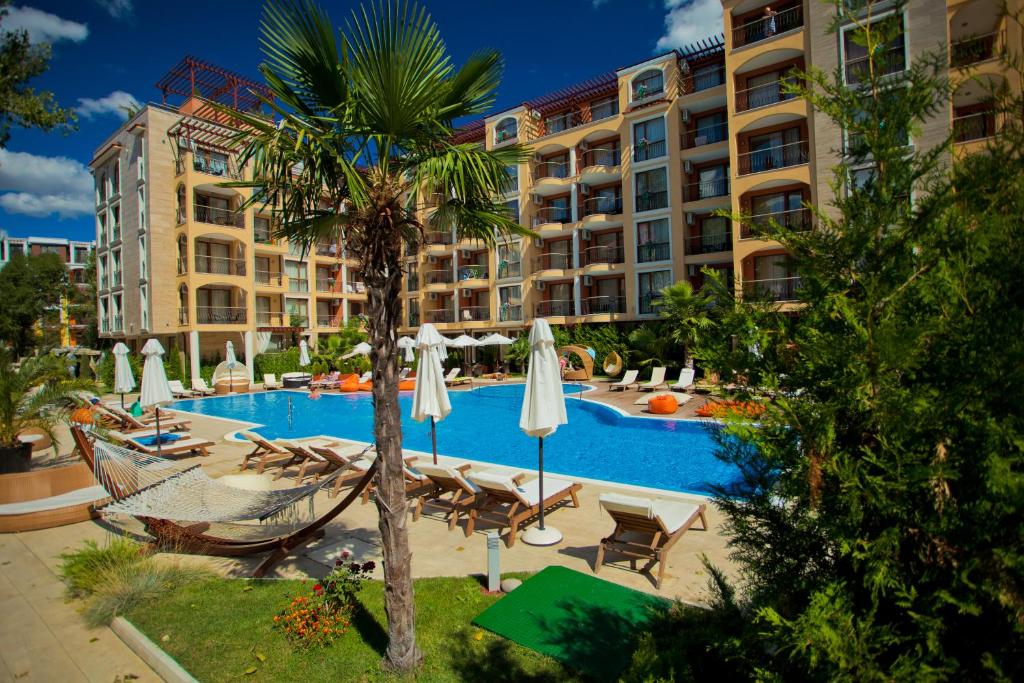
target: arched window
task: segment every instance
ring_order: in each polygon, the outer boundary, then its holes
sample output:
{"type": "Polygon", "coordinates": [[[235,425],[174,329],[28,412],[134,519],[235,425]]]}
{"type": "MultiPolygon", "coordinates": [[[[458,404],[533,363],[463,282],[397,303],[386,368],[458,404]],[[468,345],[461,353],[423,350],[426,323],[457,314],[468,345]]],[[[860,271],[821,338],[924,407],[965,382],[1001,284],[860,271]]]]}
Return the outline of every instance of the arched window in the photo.
{"type": "Polygon", "coordinates": [[[650,69],[638,75],[632,82],[632,100],[636,101],[655,96],[664,92],[664,75],[662,70],[658,69],[650,69]]]}
{"type": "Polygon", "coordinates": [[[495,143],[499,143],[516,138],[517,134],[518,124],[516,119],[512,117],[508,117],[498,122],[495,128],[495,143]]]}
{"type": "Polygon", "coordinates": [[[100,174],[100,175],[96,184],[97,194],[97,200],[99,204],[107,200],[107,180],[105,174],[100,174]]]}
{"type": "Polygon", "coordinates": [[[187,240],[186,235],[179,235],[177,244],[178,248],[177,261],[177,271],[179,275],[186,274],[188,271],[187,240]]]}
{"type": "Polygon", "coordinates": [[[186,220],[186,191],[183,184],[179,184],[177,188],[177,224],[183,224],[186,220]]]}
{"type": "Polygon", "coordinates": [[[189,303],[188,298],[188,289],[186,285],[183,284],[179,286],[179,325],[187,325],[189,321],[188,316],[189,303]]]}

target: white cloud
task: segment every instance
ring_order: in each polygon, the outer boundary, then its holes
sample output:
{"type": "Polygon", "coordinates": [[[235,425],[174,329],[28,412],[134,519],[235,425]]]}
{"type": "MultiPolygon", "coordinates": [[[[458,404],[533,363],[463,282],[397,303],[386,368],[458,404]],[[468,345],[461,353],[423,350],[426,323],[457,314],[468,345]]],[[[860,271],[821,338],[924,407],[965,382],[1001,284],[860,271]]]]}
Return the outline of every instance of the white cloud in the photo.
{"type": "Polygon", "coordinates": [[[0,191],[6,191],[0,198],[0,207],[10,213],[41,217],[57,214],[60,219],[88,214],[94,210],[93,189],[93,179],[88,169],[79,161],[65,157],[48,157],[0,149],[0,191]]]}
{"type": "Polygon", "coordinates": [[[112,18],[119,20],[124,20],[131,19],[134,14],[134,0],[95,0],[97,4],[109,13],[112,18]]]}
{"type": "Polygon", "coordinates": [[[720,0],[664,0],[668,13],[665,18],[666,33],[657,41],[657,49],[681,48],[702,39],[722,32],[722,6],[720,0]]]}
{"type": "Polygon", "coordinates": [[[74,42],[80,42],[88,38],[89,30],[86,24],[64,19],[56,15],[30,7],[10,7],[0,26],[0,30],[9,31],[28,31],[30,42],[35,43],[55,43],[65,39],[74,42]]]}
{"type": "Polygon", "coordinates": [[[104,97],[96,99],[92,98],[78,98],[79,106],[75,109],[79,116],[86,118],[106,114],[113,114],[118,115],[123,119],[127,118],[126,107],[139,108],[140,104],[131,94],[121,90],[117,90],[104,97]]]}

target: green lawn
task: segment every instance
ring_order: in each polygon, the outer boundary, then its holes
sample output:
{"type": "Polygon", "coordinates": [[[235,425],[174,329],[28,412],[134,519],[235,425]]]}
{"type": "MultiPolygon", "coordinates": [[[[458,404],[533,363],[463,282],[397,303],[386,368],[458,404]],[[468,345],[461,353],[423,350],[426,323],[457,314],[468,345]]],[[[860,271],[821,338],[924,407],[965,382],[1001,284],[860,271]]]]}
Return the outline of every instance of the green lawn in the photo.
{"type": "Polygon", "coordinates": [[[190,584],[172,594],[145,603],[125,616],[201,681],[384,681],[405,680],[436,681],[579,681],[579,676],[547,657],[500,638],[470,624],[471,620],[499,598],[483,594],[479,582],[471,578],[443,578],[416,580],[418,640],[426,661],[414,677],[400,677],[383,672],[379,665],[387,642],[381,582],[366,582],[360,597],[365,610],[356,617],[351,630],[328,648],[305,651],[293,650],[278,631],[272,630],[272,618],[294,593],[307,593],[311,585],[296,581],[255,581],[216,579],[190,584]]]}

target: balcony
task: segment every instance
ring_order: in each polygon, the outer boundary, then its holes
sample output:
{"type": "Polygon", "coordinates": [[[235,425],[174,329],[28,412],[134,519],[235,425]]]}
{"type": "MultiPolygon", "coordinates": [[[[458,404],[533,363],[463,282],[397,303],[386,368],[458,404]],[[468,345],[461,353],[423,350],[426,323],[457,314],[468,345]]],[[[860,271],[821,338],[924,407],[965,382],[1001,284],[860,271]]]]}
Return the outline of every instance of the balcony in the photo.
{"type": "Polygon", "coordinates": [[[656,302],[660,301],[661,297],[661,292],[647,292],[640,295],[638,302],[638,315],[652,315],[658,312],[659,306],[656,302]]]}
{"type": "Polygon", "coordinates": [[[343,288],[343,292],[351,294],[362,294],[366,292],[366,286],[363,281],[349,280],[344,283],[343,288]]]}
{"type": "Polygon", "coordinates": [[[563,270],[572,268],[572,258],[571,254],[559,252],[551,252],[540,255],[534,259],[533,266],[533,271],[556,270],[563,270]]]}
{"type": "Polygon", "coordinates": [[[309,291],[309,279],[293,277],[289,277],[288,290],[290,292],[305,293],[309,291]]]}
{"type": "Polygon", "coordinates": [[[635,208],[636,212],[642,212],[668,208],[668,193],[666,189],[661,191],[646,191],[637,194],[635,198],[635,208]]]}
{"type": "Polygon", "coordinates": [[[330,293],[334,292],[335,279],[331,278],[326,279],[318,279],[315,281],[316,291],[319,293],[330,293]]]}
{"type": "Polygon", "coordinates": [[[615,146],[604,146],[589,149],[582,154],[580,164],[580,168],[585,169],[595,167],[612,167],[619,166],[621,162],[621,152],[617,145],[615,146]]]}
{"type": "Polygon", "coordinates": [[[286,313],[277,311],[275,312],[270,311],[256,311],[256,323],[258,327],[285,327],[290,326],[287,324],[286,313]]]}
{"type": "Polygon", "coordinates": [[[189,325],[189,316],[187,307],[179,307],[178,314],[178,323],[180,326],[189,325]]]}
{"type": "Polygon", "coordinates": [[[736,112],[743,112],[769,106],[793,99],[797,96],[784,91],[784,83],[796,82],[789,79],[780,79],[774,81],[735,92],[736,112]]]}
{"type": "Polygon", "coordinates": [[[110,278],[111,282],[111,287],[118,287],[122,285],[122,273],[119,269],[118,271],[113,271],[110,278]]]}
{"type": "Polygon", "coordinates": [[[243,175],[240,170],[236,169],[233,164],[226,159],[218,158],[207,158],[201,155],[193,155],[193,159],[192,166],[194,171],[208,175],[236,180],[243,180],[243,175]]]}
{"type": "Polygon", "coordinates": [[[641,162],[660,158],[665,156],[667,147],[665,139],[649,141],[642,139],[633,145],[633,162],[641,162]]]}
{"type": "Polygon", "coordinates": [[[879,51],[872,60],[871,55],[847,60],[844,65],[846,83],[852,85],[858,84],[869,80],[874,70],[875,77],[879,78],[903,72],[906,67],[905,45],[901,44],[879,51]]]}
{"type": "Polygon", "coordinates": [[[751,280],[743,282],[743,292],[745,297],[761,299],[767,299],[779,302],[799,300],[796,293],[800,286],[800,276],[792,276],[792,277],[751,280]]]}
{"type": "Polygon", "coordinates": [[[586,298],[582,302],[582,315],[612,314],[619,313],[625,313],[625,297],[621,296],[597,296],[586,298]]]}
{"type": "Polygon", "coordinates": [[[624,263],[624,248],[620,245],[598,245],[586,248],[583,252],[581,260],[584,265],[605,264],[611,265],[624,263]]]}
{"type": "Polygon", "coordinates": [[[195,254],[195,269],[196,273],[223,275],[242,276],[246,275],[245,259],[195,254]]]}
{"type": "Polygon", "coordinates": [[[671,253],[671,244],[667,241],[662,242],[649,242],[637,245],[637,263],[645,263],[669,260],[671,253]]]}
{"type": "Polygon", "coordinates": [[[497,279],[522,278],[522,272],[521,261],[499,261],[497,275],[497,279]]]}
{"type": "Polygon", "coordinates": [[[282,286],[282,273],[263,270],[255,270],[255,284],[262,286],[267,286],[278,287],[282,286]]]}
{"type": "Polygon", "coordinates": [[[491,319],[489,306],[467,306],[465,307],[460,307],[459,315],[461,322],[486,322],[491,319]]]}
{"type": "Polygon", "coordinates": [[[199,306],[197,309],[197,324],[245,324],[247,321],[247,309],[244,307],[219,307],[199,306]]]}
{"type": "Polygon", "coordinates": [[[424,312],[426,321],[433,324],[442,323],[451,323],[455,321],[454,311],[447,309],[440,309],[436,310],[429,310],[424,312]]]}
{"type": "Polygon", "coordinates": [[[686,133],[683,138],[683,149],[690,149],[701,146],[719,143],[727,140],[728,136],[728,125],[726,121],[721,123],[698,127],[693,130],[686,133]]]}
{"type": "Polygon", "coordinates": [[[446,246],[454,244],[455,240],[452,232],[431,232],[426,234],[425,239],[425,243],[429,245],[446,246]]]}
{"type": "Polygon", "coordinates": [[[688,76],[684,82],[684,94],[692,94],[724,85],[725,81],[725,64],[717,64],[697,68],[688,76]]]}
{"type": "Polygon", "coordinates": [[[332,314],[322,315],[318,314],[316,318],[317,327],[324,328],[332,328],[340,326],[340,315],[336,313],[337,314],[332,314]]]}
{"type": "Polygon", "coordinates": [[[538,137],[554,134],[565,131],[580,125],[580,118],[577,111],[570,110],[547,116],[543,120],[543,126],[538,132],[538,137]]]}
{"type": "Polygon", "coordinates": [[[1005,31],[997,31],[985,35],[973,36],[953,42],[950,51],[950,60],[952,66],[961,68],[994,59],[1002,53],[1005,45],[1005,31]]]}
{"type": "Polygon", "coordinates": [[[547,300],[536,303],[535,310],[535,317],[571,316],[575,315],[575,306],[573,300],[547,300]]]}
{"type": "Polygon", "coordinates": [[[568,207],[556,206],[546,206],[537,209],[535,217],[535,225],[550,224],[565,224],[571,222],[571,212],[568,207]]]}
{"type": "Polygon", "coordinates": [[[419,290],[419,275],[417,271],[413,271],[406,274],[406,292],[415,292],[419,290]]]}
{"type": "Polygon", "coordinates": [[[538,163],[535,169],[534,173],[536,181],[547,179],[564,179],[570,177],[569,168],[569,162],[567,158],[564,161],[560,160],[548,160],[538,163]]]}
{"type": "Polygon", "coordinates": [[[712,198],[729,196],[730,190],[730,179],[727,177],[723,177],[699,181],[684,186],[685,192],[684,201],[689,202],[712,198]]]}
{"type": "Polygon", "coordinates": [[[507,303],[499,305],[498,316],[498,322],[521,322],[523,319],[523,308],[522,304],[514,304],[507,303]]]}
{"type": "Polygon", "coordinates": [[[425,274],[425,281],[426,285],[433,285],[450,284],[454,282],[453,274],[450,268],[427,271],[425,274]]]}
{"type": "Polygon", "coordinates": [[[458,270],[458,280],[461,281],[479,279],[487,279],[489,275],[487,264],[467,264],[469,265],[460,266],[458,270]]]}
{"type": "Polygon", "coordinates": [[[717,234],[699,235],[688,237],[686,241],[686,251],[687,255],[699,255],[731,251],[732,247],[731,236],[727,233],[722,234],[717,234]]]}
{"type": "Polygon", "coordinates": [[[808,163],[807,141],[798,141],[790,143],[749,151],[738,155],[738,175],[745,175],[779,169],[808,163]]]}
{"type": "Polygon", "coordinates": [[[994,110],[987,110],[956,117],[952,121],[953,133],[955,142],[962,143],[990,138],[996,134],[996,118],[994,110]]]}
{"type": "Polygon", "coordinates": [[[420,324],[420,317],[418,313],[414,313],[410,312],[408,316],[408,326],[413,327],[418,327],[420,324]]]}
{"type": "Polygon", "coordinates": [[[240,228],[244,228],[244,212],[198,204],[194,208],[194,220],[201,223],[240,228]]]}
{"type": "Polygon", "coordinates": [[[747,23],[733,29],[733,49],[763,41],[783,33],[803,27],[803,17],[802,6],[798,5],[747,23]]]}
{"type": "Polygon", "coordinates": [[[344,255],[344,249],[338,244],[331,243],[329,244],[317,244],[316,247],[315,252],[317,256],[321,256],[333,258],[342,258],[344,255]]]}
{"type": "Polygon", "coordinates": [[[585,199],[582,203],[582,213],[583,217],[595,215],[616,215],[621,214],[623,209],[621,195],[614,196],[596,196],[585,199]]]}
{"type": "Polygon", "coordinates": [[[801,208],[763,213],[752,215],[741,225],[741,239],[747,239],[755,237],[773,222],[782,227],[798,232],[810,230],[812,222],[811,210],[805,207],[801,208]]]}
{"type": "Polygon", "coordinates": [[[123,315],[114,315],[111,319],[111,331],[116,332],[123,331],[123,315]]]}

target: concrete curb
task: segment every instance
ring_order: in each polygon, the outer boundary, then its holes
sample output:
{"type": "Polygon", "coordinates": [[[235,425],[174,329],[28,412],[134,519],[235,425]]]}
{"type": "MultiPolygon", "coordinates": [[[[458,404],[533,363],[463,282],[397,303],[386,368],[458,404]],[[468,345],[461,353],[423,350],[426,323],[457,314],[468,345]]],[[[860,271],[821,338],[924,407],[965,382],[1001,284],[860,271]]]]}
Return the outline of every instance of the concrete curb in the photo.
{"type": "Polygon", "coordinates": [[[111,628],[117,636],[159,676],[168,683],[197,683],[199,682],[171,657],[123,617],[115,617],[111,624],[111,628]]]}

